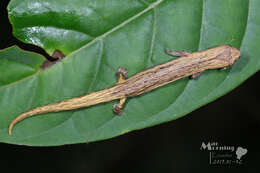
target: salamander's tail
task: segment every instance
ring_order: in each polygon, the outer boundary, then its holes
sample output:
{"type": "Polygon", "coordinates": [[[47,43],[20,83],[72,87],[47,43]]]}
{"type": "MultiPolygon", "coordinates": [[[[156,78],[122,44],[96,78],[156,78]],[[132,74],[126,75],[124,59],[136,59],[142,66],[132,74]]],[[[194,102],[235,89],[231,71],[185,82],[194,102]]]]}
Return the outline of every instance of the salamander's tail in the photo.
{"type": "Polygon", "coordinates": [[[113,87],[108,89],[102,90],[88,94],[83,96],[77,97],[71,99],[56,103],[46,105],[32,109],[26,112],[25,112],[17,117],[10,123],[9,128],[9,133],[10,137],[12,134],[12,130],[15,124],[29,117],[31,117],[35,115],[47,113],[52,112],[58,112],[63,111],[76,109],[90,106],[114,100],[123,98],[124,97],[119,94],[113,94],[113,92],[116,92],[115,87],[113,87]]]}
{"type": "Polygon", "coordinates": [[[22,114],[17,117],[10,123],[9,128],[9,134],[11,137],[14,125],[23,120],[26,118],[36,115],[46,113],[53,112],[57,112],[69,110],[77,109],[94,105],[115,100],[120,99],[120,102],[118,104],[114,105],[114,112],[118,114],[121,114],[123,110],[123,104],[125,103],[126,97],[125,99],[125,94],[120,92],[122,87],[123,86],[119,86],[119,84],[123,83],[127,77],[127,70],[121,67],[117,71],[116,75],[118,76],[118,85],[113,86],[113,87],[95,92],[93,92],[83,96],[77,97],[71,99],[56,103],[46,105],[32,109],[22,114]]]}
{"type": "Polygon", "coordinates": [[[27,111],[26,113],[22,114],[20,115],[22,116],[19,116],[12,121],[9,126],[9,134],[11,137],[12,133],[12,130],[14,125],[20,121],[30,116],[30,114],[29,116],[27,111]]]}
{"type": "Polygon", "coordinates": [[[33,109],[30,110],[22,114],[17,117],[10,123],[9,128],[9,133],[10,137],[12,134],[12,130],[14,125],[26,118],[30,117],[34,115],[45,113],[51,112],[55,112],[53,111],[55,110],[51,109],[52,105],[47,105],[33,109]]]}

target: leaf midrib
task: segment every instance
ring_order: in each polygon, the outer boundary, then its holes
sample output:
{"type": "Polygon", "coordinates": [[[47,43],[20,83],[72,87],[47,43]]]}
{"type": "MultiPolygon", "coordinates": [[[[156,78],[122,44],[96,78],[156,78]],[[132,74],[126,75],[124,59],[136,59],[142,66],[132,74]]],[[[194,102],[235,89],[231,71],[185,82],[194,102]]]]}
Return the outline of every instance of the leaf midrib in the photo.
{"type": "Polygon", "coordinates": [[[84,46],[83,46],[80,48],[70,53],[68,57],[67,57],[68,59],[70,55],[71,56],[81,50],[84,49],[89,46],[95,43],[100,40],[102,40],[108,35],[118,30],[129,23],[133,21],[148,11],[151,10],[157,6],[162,2],[165,0],[159,0],[155,2],[150,5],[142,11],[131,17],[120,24],[109,30],[103,34],[97,37],[88,43],[84,46]]]}

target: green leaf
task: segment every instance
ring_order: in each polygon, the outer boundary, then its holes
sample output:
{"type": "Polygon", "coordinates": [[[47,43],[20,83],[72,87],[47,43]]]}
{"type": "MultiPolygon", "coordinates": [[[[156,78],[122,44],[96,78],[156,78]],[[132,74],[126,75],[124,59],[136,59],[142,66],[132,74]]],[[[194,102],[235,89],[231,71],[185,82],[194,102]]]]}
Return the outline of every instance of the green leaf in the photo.
{"type": "Polygon", "coordinates": [[[0,75],[1,73],[0,80],[0,87],[2,87],[9,84],[14,83],[28,76],[32,75],[38,71],[44,60],[45,59],[41,56],[33,53],[20,50],[18,47],[14,46],[4,50],[0,50],[0,75]]]}
{"type": "MultiPolygon", "coordinates": [[[[46,70],[32,74],[21,80],[11,81],[0,87],[0,141],[9,143],[41,146],[58,145],[102,140],[123,134],[133,130],[140,129],[179,118],[227,93],[259,70],[260,66],[259,54],[260,36],[260,0],[165,0],[108,0],[58,0],[54,1],[50,0],[12,0],[8,7],[9,16],[13,25],[14,35],[22,41],[40,46],[50,53],[55,49],[59,49],[67,55],[63,61],[46,70]],[[112,111],[112,106],[117,102],[111,102],[77,110],[54,113],[44,114],[27,119],[18,124],[14,128],[13,136],[8,136],[8,126],[12,119],[29,109],[46,104],[64,100],[109,87],[116,83],[115,72],[119,66],[127,68],[130,76],[147,68],[172,59],[163,52],[165,48],[176,50],[196,51],[219,45],[221,44],[229,44],[240,49],[242,53],[241,59],[231,67],[225,70],[213,70],[204,72],[202,76],[194,80],[184,79],[175,82],[138,97],[128,99],[123,114],[119,116],[115,116],[112,111]]],[[[14,71],[4,71],[4,76],[11,75],[14,71]]],[[[21,74],[17,71],[15,75],[21,74]]]]}

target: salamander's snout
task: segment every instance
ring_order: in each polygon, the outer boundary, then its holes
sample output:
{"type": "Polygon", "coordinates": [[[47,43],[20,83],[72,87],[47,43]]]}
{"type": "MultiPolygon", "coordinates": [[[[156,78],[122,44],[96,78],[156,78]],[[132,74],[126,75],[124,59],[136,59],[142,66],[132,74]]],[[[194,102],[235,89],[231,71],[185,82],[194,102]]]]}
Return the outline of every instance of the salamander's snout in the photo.
{"type": "Polygon", "coordinates": [[[231,54],[230,65],[234,64],[240,57],[241,55],[241,53],[237,48],[231,47],[231,54]]]}

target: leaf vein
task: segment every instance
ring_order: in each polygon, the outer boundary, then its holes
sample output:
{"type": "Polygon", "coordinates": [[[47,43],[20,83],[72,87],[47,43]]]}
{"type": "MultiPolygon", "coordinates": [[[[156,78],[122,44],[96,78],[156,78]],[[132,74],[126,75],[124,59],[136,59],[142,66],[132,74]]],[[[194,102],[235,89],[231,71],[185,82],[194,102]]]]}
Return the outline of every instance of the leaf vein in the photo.
{"type": "Polygon", "coordinates": [[[96,65],[95,69],[95,73],[93,79],[90,81],[92,81],[88,89],[88,94],[92,89],[93,91],[93,88],[96,82],[98,75],[99,71],[100,73],[101,63],[103,58],[103,54],[104,50],[103,51],[104,47],[104,44],[102,40],[100,40],[100,49],[96,65]]]}
{"type": "MultiPolygon", "coordinates": [[[[151,10],[157,6],[162,2],[165,0],[159,0],[153,3],[142,11],[137,14],[126,20],[120,24],[116,26],[110,30],[99,36],[94,39],[88,43],[84,46],[83,46],[80,48],[72,52],[70,55],[72,55],[93,44],[99,40],[103,40],[106,36],[120,29],[126,25],[139,17],[150,10],[151,10]]],[[[70,56],[66,57],[69,58],[69,57],[70,56]]]]}
{"type": "Polygon", "coordinates": [[[153,22],[152,33],[152,37],[151,41],[149,54],[147,62],[148,66],[152,63],[152,59],[154,46],[155,42],[156,32],[157,21],[156,14],[156,10],[154,7],[153,14],[153,22]]]}

